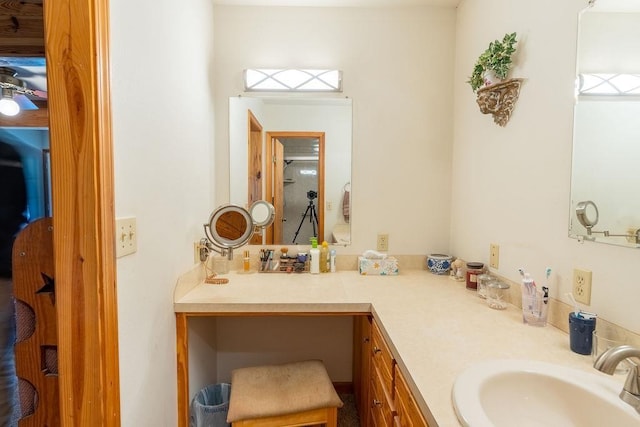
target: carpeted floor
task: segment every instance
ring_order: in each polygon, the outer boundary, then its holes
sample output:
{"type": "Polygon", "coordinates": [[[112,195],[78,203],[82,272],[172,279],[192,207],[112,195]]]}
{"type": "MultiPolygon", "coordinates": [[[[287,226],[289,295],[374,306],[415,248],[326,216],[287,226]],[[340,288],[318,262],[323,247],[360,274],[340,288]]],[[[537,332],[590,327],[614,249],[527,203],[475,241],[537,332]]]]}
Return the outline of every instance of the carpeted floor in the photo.
{"type": "Polygon", "coordinates": [[[343,402],[344,406],[338,410],[338,427],[360,427],[359,419],[355,403],[355,399],[353,394],[340,394],[339,396],[343,402]]]}

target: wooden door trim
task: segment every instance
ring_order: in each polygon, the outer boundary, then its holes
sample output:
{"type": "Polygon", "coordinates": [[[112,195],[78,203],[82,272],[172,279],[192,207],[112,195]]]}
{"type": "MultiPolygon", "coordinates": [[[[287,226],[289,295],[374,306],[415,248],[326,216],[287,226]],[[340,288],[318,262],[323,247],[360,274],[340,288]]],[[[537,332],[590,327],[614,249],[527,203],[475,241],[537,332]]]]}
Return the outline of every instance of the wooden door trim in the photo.
{"type": "MultiPolygon", "coordinates": [[[[247,182],[248,208],[250,208],[252,203],[258,200],[264,200],[264,175],[265,162],[263,156],[263,147],[264,143],[263,138],[263,128],[259,121],[252,112],[251,110],[248,110],[248,138],[247,163],[249,166],[249,174],[247,182]],[[260,172],[261,176],[260,181],[260,192],[259,197],[255,200],[252,199],[252,190],[253,190],[251,174],[255,171],[251,170],[253,164],[254,165],[253,161],[256,148],[260,155],[260,172]],[[256,147],[256,140],[258,143],[259,147],[256,147]]],[[[262,244],[262,234],[256,233],[251,239],[249,243],[252,244],[262,244]]],[[[265,244],[271,244],[272,242],[267,238],[265,244]]]]}
{"type": "Polygon", "coordinates": [[[116,279],[114,247],[114,219],[113,158],[109,77],[109,2],[105,0],[44,1],[45,39],[49,101],[52,178],[56,301],[58,316],[60,403],[61,426],[120,426],[119,366],[116,279]]]}
{"type": "Polygon", "coordinates": [[[291,138],[295,137],[304,138],[319,138],[318,175],[318,207],[317,211],[318,221],[318,228],[319,244],[326,239],[324,236],[325,177],[325,132],[293,131],[268,131],[266,135],[267,173],[266,172],[267,183],[266,200],[273,204],[273,189],[270,185],[273,180],[273,156],[272,139],[276,138],[291,138]]]}

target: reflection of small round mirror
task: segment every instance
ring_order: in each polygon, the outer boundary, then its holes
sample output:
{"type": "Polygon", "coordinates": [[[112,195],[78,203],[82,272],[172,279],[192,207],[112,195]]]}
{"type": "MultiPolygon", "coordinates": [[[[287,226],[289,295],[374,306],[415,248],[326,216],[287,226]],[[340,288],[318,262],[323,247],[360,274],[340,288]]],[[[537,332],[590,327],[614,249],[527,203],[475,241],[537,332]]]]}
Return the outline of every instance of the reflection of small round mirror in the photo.
{"type": "Polygon", "coordinates": [[[589,230],[598,223],[599,216],[598,209],[594,202],[590,201],[581,201],[576,206],[576,215],[579,221],[583,226],[589,230]]]}
{"type": "Polygon", "coordinates": [[[253,220],[247,211],[243,208],[233,205],[229,205],[218,208],[211,216],[208,226],[205,226],[205,231],[209,231],[208,236],[215,245],[222,248],[237,248],[247,243],[253,234],[253,220]]]}
{"type": "Polygon", "coordinates": [[[258,227],[267,227],[273,222],[275,214],[275,209],[273,205],[263,200],[258,200],[251,205],[250,212],[254,224],[258,227]]]}

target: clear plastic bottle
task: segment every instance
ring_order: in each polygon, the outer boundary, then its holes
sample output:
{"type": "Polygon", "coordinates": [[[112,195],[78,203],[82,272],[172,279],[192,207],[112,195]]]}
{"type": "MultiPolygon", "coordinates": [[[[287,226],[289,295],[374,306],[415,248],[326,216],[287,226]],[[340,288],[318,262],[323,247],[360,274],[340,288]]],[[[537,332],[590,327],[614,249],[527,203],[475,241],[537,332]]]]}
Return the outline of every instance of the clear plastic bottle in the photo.
{"type": "Polygon", "coordinates": [[[320,271],[321,273],[325,273],[329,272],[329,252],[328,243],[325,241],[323,241],[322,244],[320,251],[320,271]]]}
{"type": "Polygon", "coordinates": [[[330,251],[330,263],[329,261],[330,267],[330,272],[336,272],[336,251],[337,250],[333,249],[331,250],[330,251]]]}
{"type": "Polygon", "coordinates": [[[312,237],[311,240],[312,247],[309,252],[310,258],[310,274],[320,274],[320,251],[318,248],[317,239],[314,237],[312,237]]]}

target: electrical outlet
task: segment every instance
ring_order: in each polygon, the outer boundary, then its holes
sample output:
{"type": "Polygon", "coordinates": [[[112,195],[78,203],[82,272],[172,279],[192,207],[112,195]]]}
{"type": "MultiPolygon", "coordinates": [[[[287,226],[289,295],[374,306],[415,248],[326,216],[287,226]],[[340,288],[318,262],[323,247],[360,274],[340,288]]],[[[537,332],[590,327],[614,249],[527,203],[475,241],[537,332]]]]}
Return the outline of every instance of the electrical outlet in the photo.
{"type": "Polygon", "coordinates": [[[490,267],[493,268],[498,269],[499,267],[499,245],[497,244],[491,244],[490,247],[490,267]]]}
{"type": "Polygon", "coordinates": [[[573,281],[572,292],[574,297],[577,302],[587,305],[590,305],[591,290],[592,280],[592,272],[588,270],[578,269],[574,269],[573,274],[573,281]]]}
{"type": "Polygon", "coordinates": [[[389,235],[387,234],[378,234],[377,239],[377,250],[380,251],[388,251],[389,235]]]}
{"type": "Polygon", "coordinates": [[[207,245],[207,239],[202,238],[200,241],[194,242],[194,263],[202,263],[206,262],[209,255],[209,248],[207,245]]]}
{"type": "Polygon", "coordinates": [[[137,238],[136,217],[130,217],[128,218],[122,218],[116,219],[116,225],[115,229],[116,239],[116,257],[119,258],[133,253],[137,251],[137,238]]]}
{"type": "Polygon", "coordinates": [[[194,263],[200,263],[200,244],[197,240],[195,243],[194,241],[194,263]]]}

